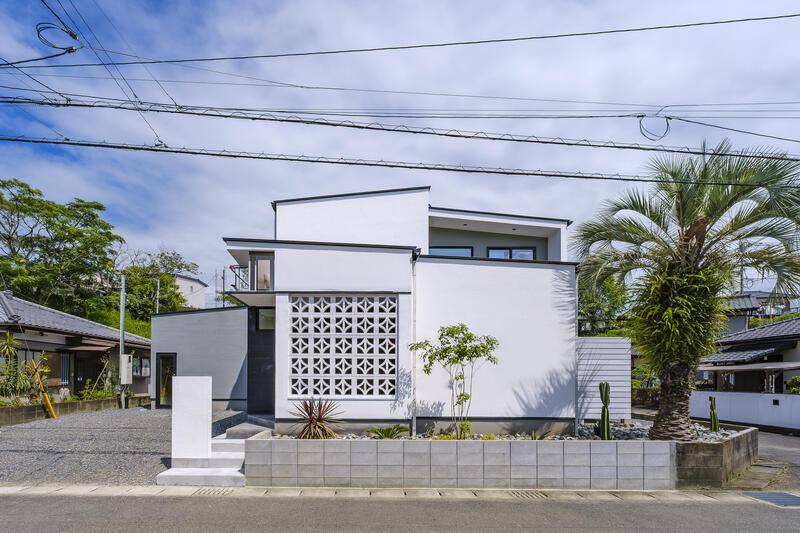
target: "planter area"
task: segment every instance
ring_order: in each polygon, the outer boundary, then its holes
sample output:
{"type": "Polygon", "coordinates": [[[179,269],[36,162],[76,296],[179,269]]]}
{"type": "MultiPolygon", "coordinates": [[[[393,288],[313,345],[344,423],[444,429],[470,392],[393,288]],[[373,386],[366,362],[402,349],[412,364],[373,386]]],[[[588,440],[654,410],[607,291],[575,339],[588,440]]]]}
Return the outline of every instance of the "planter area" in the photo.
{"type": "MultiPolygon", "coordinates": [[[[49,418],[46,408],[44,404],[36,404],[11,407],[0,407],[0,427],[24,423],[42,419],[49,418]]],[[[52,406],[57,417],[78,412],[118,409],[118,399],[106,399],[104,400],[86,400],[71,402],[52,403],[52,406]]],[[[129,407],[150,406],[149,397],[137,397],[129,398],[129,407]]]]}
{"type": "Polygon", "coordinates": [[[498,441],[389,440],[307,440],[273,437],[269,429],[245,440],[245,476],[247,485],[279,486],[380,487],[413,488],[520,488],[634,490],[669,490],[679,488],[720,487],[723,483],[748,467],[756,460],[758,432],[755,428],[748,428],[727,439],[717,442],[682,442],[637,440],[591,441],[527,440],[498,441]]]}
{"type": "Polygon", "coordinates": [[[675,488],[675,443],[650,441],[482,441],[392,440],[305,440],[272,438],[268,430],[245,440],[245,476],[247,485],[274,486],[320,486],[426,488],[556,488],[585,489],[661,490],[675,488]]]}

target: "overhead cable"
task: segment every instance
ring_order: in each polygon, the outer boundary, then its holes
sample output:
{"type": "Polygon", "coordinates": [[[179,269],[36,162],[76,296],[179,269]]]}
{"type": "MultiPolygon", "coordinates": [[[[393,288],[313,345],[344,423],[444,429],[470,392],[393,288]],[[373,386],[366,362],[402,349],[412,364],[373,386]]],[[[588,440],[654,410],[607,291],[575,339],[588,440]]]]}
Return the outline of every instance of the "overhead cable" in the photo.
{"type": "MultiPolygon", "coordinates": [[[[164,103],[142,102],[138,104],[116,99],[106,100],[102,99],[82,100],[72,97],[69,102],[55,102],[19,97],[0,97],[0,104],[112,109],[145,112],[153,112],[188,115],[216,118],[249,120],[348,128],[352,129],[469,139],[582,147],[618,149],[697,155],[714,155],[713,151],[687,147],[617,142],[517,134],[413,126],[402,124],[386,124],[374,122],[333,121],[320,118],[311,118],[253,109],[192,106],[175,106],[164,103]]],[[[736,151],[726,155],[733,157],[758,158],[775,160],[800,161],[800,155],[793,155],[736,151]]]]}
{"type": "MultiPolygon", "coordinates": [[[[143,145],[85,140],[38,138],[23,136],[0,135],[0,142],[17,142],[35,144],[79,146],[131,151],[142,151],[230,158],[252,159],[354,166],[395,168],[475,174],[501,175],[590,180],[599,180],[642,183],[685,183],[724,186],[758,188],[763,185],[714,180],[666,180],[659,178],[623,174],[570,172],[462,165],[456,165],[435,163],[376,160],[335,157],[281,154],[261,152],[233,151],[217,149],[194,148],[157,145],[143,145]]],[[[774,189],[783,189],[800,190],[800,186],[789,185],[773,186],[774,189]]]]}
{"type": "MultiPolygon", "coordinates": [[[[476,40],[375,47],[354,48],[331,50],[231,56],[220,57],[190,58],[162,60],[144,60],[117,62],[111,64],[118,65],[124,65],[205,62],[278,58],[375,52],[477,45],[566,38],[650,31],[730,24],[785,19],[800,17],[800,13],[698,22],[664,25],[659,25],[628,28],[566,33],[476,40]]],[[[102,66],[103,64],[84,63],[74,64],[49,65],[50,68],[65,68],[102,66]]]]}

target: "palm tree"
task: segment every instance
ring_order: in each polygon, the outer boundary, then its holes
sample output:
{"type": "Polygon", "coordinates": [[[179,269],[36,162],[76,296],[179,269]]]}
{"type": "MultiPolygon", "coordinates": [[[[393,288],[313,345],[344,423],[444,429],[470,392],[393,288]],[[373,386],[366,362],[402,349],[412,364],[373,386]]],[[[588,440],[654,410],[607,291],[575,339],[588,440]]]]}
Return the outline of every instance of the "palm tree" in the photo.
{"type": "Polygon", "coordinates": [[[660,406],[649,436],[654,439],[691,440],[689,400],[698,362],[712,352],[725,324],[725,295],[734,289],[740,268],[776,277],[775,292],[800,295],[800,253],[797,248],[800,225],[800,162],[785,160],[783,153],[759,151],[732,152],[726,140],[704,157],[674,156],[652,158],[649,167],[656,181],[648,191],[628,190],[618,200],[607,201],[595,220],[580,225],[576,230],[575,250],[582,260],[580,274],[586,287],[596,287],[609,277],[632,282],[634,295],[630,322],[633,340],[662,383],[660,406]]]}

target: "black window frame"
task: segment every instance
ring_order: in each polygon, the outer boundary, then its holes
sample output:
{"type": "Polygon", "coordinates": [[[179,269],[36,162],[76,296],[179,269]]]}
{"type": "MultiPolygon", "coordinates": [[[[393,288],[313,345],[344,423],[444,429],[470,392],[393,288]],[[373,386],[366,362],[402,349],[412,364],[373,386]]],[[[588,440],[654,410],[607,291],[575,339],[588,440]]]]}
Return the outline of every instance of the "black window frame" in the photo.
{"type": "Polygon", "coordinates": [[[469,256],[452,256],[455,257],[474,257],[474,246],[430,246],[429,244],[428,255],[436,256],[447,257],[447,255],[441,254],[435,254],[431,253],[431,249],[448,250],[469,250],[470,254],[469,256]]]}
{"type": "Polygon", "coordinates": [[[266,306],[264,307],[257,307],[255,314],[255,322],[254,326],[256,331],[275,331],[276,309],[274,306],[266,306]],[[273,314],[273,328],[261,328],[260,325],[259,314],[265,310],[272,310],[273,314]]]}
{"type": "Polygon", "coordinates": [[[517,261],[525,259],[513,259],[513,252],[516,250],[531,250],[533,258],[529,260],[537,260],[537,246],[498,246],[496,247],[487,247],[487,258],[498,259],[512,260],[517,261]],[[496,250],[507,251],[509,256],[508,259],[502,258],[491,258],[491,252],[496,250]]]}

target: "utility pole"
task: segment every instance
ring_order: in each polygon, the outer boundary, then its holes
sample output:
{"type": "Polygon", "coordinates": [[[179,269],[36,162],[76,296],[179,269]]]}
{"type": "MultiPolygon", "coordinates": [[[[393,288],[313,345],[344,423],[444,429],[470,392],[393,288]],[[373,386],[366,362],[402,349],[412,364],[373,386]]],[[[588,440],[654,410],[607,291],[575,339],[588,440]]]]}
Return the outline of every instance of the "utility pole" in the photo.
{"type": "Polygon", "coordinates": [[[160,278],[157,278],[157,282],[156,301],[156,314],[160,313],[159,312],[160,291],[160,278]]]}
{"type": "Polygon", "coordinates": [[[127,370],[127,358],[125,352],[125,276],[124,273],[121,277],[120,304],[120,332],[119,355],[119,370],[118,368],[119,380],[120,405],[123,409],[127,407],[126,389],[125,385],[127,370]]]}

